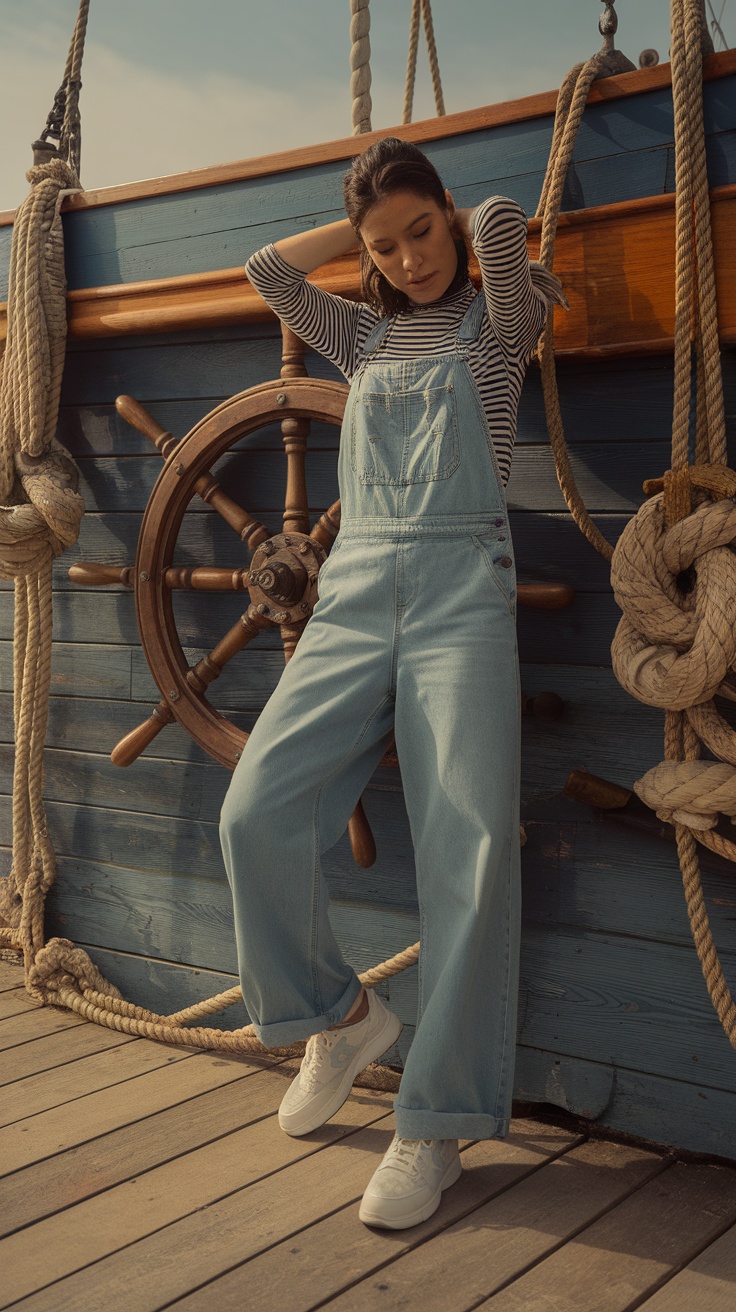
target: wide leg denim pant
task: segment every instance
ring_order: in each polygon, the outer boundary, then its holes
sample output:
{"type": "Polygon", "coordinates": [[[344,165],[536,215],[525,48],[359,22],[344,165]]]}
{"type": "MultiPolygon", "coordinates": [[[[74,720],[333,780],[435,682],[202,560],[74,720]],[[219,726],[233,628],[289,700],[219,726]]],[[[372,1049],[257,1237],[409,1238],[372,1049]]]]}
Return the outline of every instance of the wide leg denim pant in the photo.
{"type": "MultiPolygon", "coordinates": [[[[329,896],[319,857],[338,840],[394,731],[415,852],[420,924],[417,1025],[394,1106],[398,1134],[410,1138],[494,1138],[508,1135],[515,1059],[520,929],[520,690],[515,618],[515,571],[503,490],[475,385],[459,349],[456,355],[412,362],[415,372],[369,359],[351,388],[339,459],[344,518],[336,544],[319,577],[319,603],[235,770],[222,809],[220,837],[232,894],[242,990],[257,1035],[266,1046],[288,1045],[343,1020],[360,993],[359,979],[338,948],[328,918],[329,896]],[[404,399],[419,392],[425,399],[419,420],[404,399]],[[432,436],[446,436],[455,433],[449,448],[432,450],[432,436]],[[390,399],[371,418],[372,397],[382,395],[390,399]],[[427,475],[453,466],[456,448],[461,458],[450,474],[427,475]],[[432,407],[448,405],[438,427],[432,407]],[[390,448],[375,450],[388,435],[390,448]]],[[[476,301],[463,329],[477,332],[480,310],[476,301]]]]}

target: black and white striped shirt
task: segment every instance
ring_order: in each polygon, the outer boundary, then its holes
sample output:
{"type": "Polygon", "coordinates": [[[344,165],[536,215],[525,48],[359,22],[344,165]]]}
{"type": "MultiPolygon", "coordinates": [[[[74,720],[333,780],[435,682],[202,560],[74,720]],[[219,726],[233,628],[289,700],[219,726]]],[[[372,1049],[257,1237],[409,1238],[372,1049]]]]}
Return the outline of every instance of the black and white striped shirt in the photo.
{"type": "MultiPolygon", "coordinates": [[[[472,244],[479,263],[487,309],[478,339],[470,345],[468,363],[481,397],[504,485],[508,482],[515,439],[518,403],[525,371],[545,322],[547,307],[545,296],[532,285],[526,242],[527,224],[525,213],[514,200],[496,196],[486,200],[474,211],[472,244]]],[[[367,337],[379,318],[370,306],[331,294],[306,281],[307,275],[286,262],[271,243],[255,253],[245,264],[247,277],[265,301],[300,338],[335,364],[349,382],[357,369],[367,337]]],[[[462,288],[438,301],[398,314],[381,350],[382,359],[393,360],[444,353],[453,350],[456,334],[475,291],[469,279],[462,288]]]]}

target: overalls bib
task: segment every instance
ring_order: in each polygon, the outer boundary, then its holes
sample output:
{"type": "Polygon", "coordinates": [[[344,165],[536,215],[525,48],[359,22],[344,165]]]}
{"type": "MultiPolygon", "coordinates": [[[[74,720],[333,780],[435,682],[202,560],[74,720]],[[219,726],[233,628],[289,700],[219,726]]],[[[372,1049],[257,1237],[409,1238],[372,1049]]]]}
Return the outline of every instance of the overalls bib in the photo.
{"type": "Polygon", "coordinates": [[[219,831],[233,902],[243,998],[258,1036],[266,1046],[288,1045],[343,1020],[360,994],[360,982],[338,947],[328,917],[329,895],[319,856],[337,841],[394,732],[415,854],[420,926],[416,1028],[394,1105],[397,1132],[407,1138],[494,1138],[508,1135],[514,1073],[520,941],[520,690],[515,618],[516,578],[505,494],[478,390],[467,363],[468,346],[479,334],[485,307],[482,292],[473,299],[458,332],[454,351],[394,362],[380,359],[390,320],[376,325],[350,388],[342,430],[338,469],[342,508],[340,532],[319,577],[319,601],[281,680],[261,715],[234,772],[223,806],[219,831]]]}

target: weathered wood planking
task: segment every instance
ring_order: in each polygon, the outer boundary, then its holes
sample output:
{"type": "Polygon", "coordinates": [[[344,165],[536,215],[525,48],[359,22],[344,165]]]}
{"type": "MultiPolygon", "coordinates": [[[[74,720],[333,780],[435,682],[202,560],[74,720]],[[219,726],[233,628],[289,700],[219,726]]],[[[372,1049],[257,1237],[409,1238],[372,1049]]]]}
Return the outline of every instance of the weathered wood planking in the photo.
{"type": "MultiPolygon", "coordinates": [[[[564,1052],[570,1056],[610,1066],[613,1051],[618,1065],[647,1079],[651,1074],[687,1083],[696,1081],[705,1098],[707,1089],[719,1089],[733,1098],[735,1087],[732,1054],[707,994],[694,949],[655,941],[559,927],[557,932],[526,922],[523,937],[518,1042],[533,1048],[564,1052]]],[[[161,1011],[169,990],[176,1008],[237,983],[235,954],[228,952],[231,975],[202,970],[198,981],[190,982],[188,970],[163,961],[116,954],[90,944],[88,949],[100,968],[142,1005],[161,1011]]],[[[334,903],[329,915],[347,960],[360,972],[418,940],[418,919],[392,911],[334,903]]],[[[402,1019],[411,1024],[414,1013],[415,967],[386,985],[388,997],[402,1019]]],[[[212,1023],[224,1029],[247,1023],[239,1004],[212,1023]]],[[[731,1123],[723,1126],[721,1153],[736,1157],[736,1134],[731,1123]]],[[[728,974],[733,972],[733,955],[723,963],[728,974]]],[[[225,917],[220,918],[221,931],[230,930],[225,917]]],[[[398,1049],[404,1053],[403,1035],[398,1049]]]]}
{"type": "MultiPolygon", "coordinates": [[[[522,1161],[533,1162],[533,1139],[515,1171],[508,1162],[503,1170],[490,1144],[477,1144],[463,1152],[464,1184],[479,1188],[475,1208],[452,1225],[449,1214],[440,1233],[422,1229],[413,1238],[396,1231],[388,1247],[385,1234],[369,1228],[356,1230],[354,1208],[345,1207],[311,1226],[298,1243],[291,1238],[258,1255],[174,1305],[179,1309],[194,1312],[216,1303],[219,1312],[241,1307],[245,1287],[254,1306],[283,1308],[283,1312],[304,1312],[320,1303],[359,1310],[379,1303],[394,1312],[413,1306],[444,1312],[472,1307],[478,1296],[522,1267],[540,1259],[596,1216],[596,1208],[616,1207],[628,1188],[638,1188],[662,1169],[657,1156],[607,1143],[573,1143],[526,1174],[519,1171],[522,1161]],[[328,1259],[330,1252],[341,1254],[339,1263],[328,1259]],[[495,1188],[488,1194],[487,1186],[495,1176],[495,1188]]],[[[449,1206],[454,1195],[450,1190],[443,1199],[442,1210],[449,1206]]]]}
{"type": "MultiPolygon", "coordinates": [[[[172,870],[161,869],[154,851],[147,871],[122,862],[126,855],[124,842],[126,813],[109,813],[113,841],[108,858],[95,854],[94,815],[80,815],[80,831],[89,830],[87,840],[79,842],[91,855],[59,853],[59,880],[49,899],[50,926],[63,934],[70,924],[84,941],[104,946],[109,940],[125,951],[236,972],[237,967],[232,943],[232,906],[213,830],[200,830],[207,860],[207,878],[199,872],[197,858],[172,870]]],[[[560,929],[636,936],[636,940],[681,947],[694,952],[673,844],[603,824],[524,821],[528,840],[522,855],[524,923],[552,933],[560,929]]],[[[380,860],[370,871],[357,871],[344,841],[325,858],[325,873],[332,899],[351,916],[354,944],[366,909],[415,917],[418,911],[415,885],[410,866],[410,840],[401,796],[369,789],[365,801],[377,834],[380,860]]],[[[727,975],[733,976],[736,960],[730,937],[736,894],[731,876],[710,869],[708,852],[702,852],[705,903],[727,975]]],[[[158,820],[163,841],[177,828],[170,821],[158,820]]],[[[2,870],[9,866],[9,849],[2,849],[2,870]]],[[[381,951],[380,942],[360,949],[381,951]]],[[[413,924],[400,932],[414,933],[413,924]]]]}
{"type": "MultiPolygon", "coordinates": [[[[238,1207],[251,1243],[264,1245],[270,1228],[278,1239],[293,1229],[293,1216],[302,1212],[308,1220],[323,1216],[325,1188],[337,1192],[337,1205],[357,1194],[359,1178],[371,1169],[377,1143],[388,1143],[393,1135],[389,1101],[379,1094],[348,1099],[338,1118],[320,1131],[320,1139],[290,1139],[280,1130],[274,1112],[283,1084],[261,1081],[261,1118],[213,1142],[165,1162],[107,1191],[102,1217],[99,1198],[77,1203],[73,1210],[45,1219],[0,1242],[0,1258],[8,1275],[4,1293],[15,1300],[55,1281],[32,1300],[36,1308],[96,1307],[102,1289],[107,1301],[152,1309],[177,1292],[202,1257],[202,1231],[209,1232],[209,1216],[218,1215],[220,1225],[210,1265],[234,1239],[231,1216],[238,1207]],[[176,1239],[196,1229],[199,1237],[185,1258],[176,1239]],[[290,1207],[283,1206],[283,1169],[290,1166],[290,1207]],[[162,1252],[157,1275],[148,1270],[147,1253],[162,1252]],[[258,1207],[256,1226],[251,1219],[251,1204],[258,1207]],[[328,1150],[340,1143],[340,1153],[328,1150]]],[[[215,1238],[207,1233],[207,1249],[215,1238]]]]}
{"type": "MultiPolygon", "coordinates": [[[[63,382],[60,431],[74,456],[155,453],[153,446],[111,410],[116,395],[132,382],[138,399],[150,408],[160,423],[181,438],[213,406],[248,387],[279,376],[281,361],[280,334],[274,324],[264,324],[156,335],[133,339],[117,338],[95,343],[77,341],[69,344],[63,382]]],[[[612,425],[625,409],[644,407],[647,419],[654,413],[662,424],[672,407],[672,358],[642,358],[635,355],[627,360],[559,363],[561,402],[571,413],[574,441],[578,440],[586,415],[602,425],[602,434],[612,436],[612,425]],[[608,403],[613,407],[611,418],[606,413],[608,403]],[[607,403],[600,407],[601,392],[607,403]]],[[[527,374],[520,403],[518,441],[547,440],[538,368],[531,366],[527,374]]],[[[729,414],[736,413],[736,352],[727,346],[722,353],[729,414]]],[[[306,351],[305,364],[311,377],[341,379],[337,369],[314,351],[306,351]]],[[[276,426],[263,429],[240,442],[243,447],[259,449],[279,447],[276,426]]],[[[315,446],[336,446],[336,433],[330,425],[315,425],[315,446]]],[[[628,433],[619,433],[623,441],[633,440],[628,433]]]]}
{"type": "MultiPolygon", "coordinates": [[[[36,1038],[31,1042],[25,1042],[14,1047],[11,1057],[6,1054],[0,1074],[0,1087],[5,1087],[16,1081],[44,1072],[53,1072],[52,1079],[57,1069],[63,1069],[65,1064],[74,1065],[78,1060],[134,1041],[131,1036],[88,1024],[78,1026],[72,1030],[36,1038]]],[[[22,971],[15,970],[22,979],[22,971]]]]}
{"type": "Polygon", "coordinates": [[[215,1060],[211,1054],[184,1050],[177,1060],[139,1074],[118,1086],[118,1095],[113,1103],[102,1088],[36,1114],[27,1120],[17,1120],[0,1128],[0,1157],[2,1174],[6,1175],[159,1111],[163,1108],[181,1103],[227,1083],[245,1080],[249,1073],[247,1057],[236,1058],[220,1053],[215,1060]]]}
{"type": "MultiPolygon", "coordinates": [[[[317,216],[322,223],[341,209],[341,178],[346,166],[342,159],[198,190],[194,205],[190,194],[158,196],[87,209],[70,207],[64,218],[70,287],[81,287],[167,276],[242,263],[254,249],[281,234],[263,229],[263,223],[290,222],[292,230],[317,216]],[[254,224],[261,232],[247,237],[254,224]]],[[[615,199],[625,199],[632,195],[652,194],[666,189],[666,172],[643,193],[637,168],[627,163],[627,156],[638,152],[666,154],[673,141],[671,88],[661,87],[635,99],[615,100],[589,105],[580,130],[574,156],[577,176],[572,188],[583,189],[586,167],[592,161],[606,159],[608,178],[617,173],[615,199]]],[[[551,141],[552,113],[425,143],[424,148],[450,188],[478,187],[478,195],[462,195],[462,204],[476,203],[499,178],[513,195],[512,180],[536,173],[535,192],[539,191],[551,141]]],[[[720,140],[720,148],[711,151],[725,182],[736,180],[722,163],[729,152],[722,139],[736,128],[733,90],[734,74],[705,85],[706,132],[720,140]]],[[[581,202],[587,206],[604,203],[592,184],[581,202]]]]}
{"type": "Polygon", "coordinates": [[[30,998],[25,989],[21,985],[11,990],[3,990],[0,994],[0,1020],[15,1016],[31,1011],[37,1010],[41,1007],[39,1003],[30,998]]]}
{"type": "Polygon", "coordinates": [[[729,1312],[732,1307],[736,1282],[736,1225],[732,1227],[696,1256],[663,1287],[642,1305],[646,1312],[690,1312],[693,1307],[707,1307],[708,1312],[729,1312]]]}
{"type": "MultiPolygon", "coordinates": [[[[263,1054],[259,1056],[227,1057],[221,1062],[227,1068],[237,1062],[247,1080],[239,1079],[216,1087],[182,1103],[164,1107],[147,1117],[144,1127],[137,1121],[111,1129],[99,1138],[75,1146],[59,1156],[43,1159],[0,1181],[0,1211],[8,1233],[131,1178],[138,1174],[233,1132],[265,1112],[270,1114],[296,1068],[294,1062],[263,1054]]],[[[127,1047],[131,1059],[140,1048],[154,1047],[174,1060],[177,1050],[135,1039],[127,1047]]],[[[93,1059],[88,1057],[80,1071],[82,1085],[93,1059]]],[[[218,1056],[210,1056],[210,1064],[222,1061],[218,1056]]],[[[52,1082],[55,1073],[47,1072],[47,1079],[52,1082]]],[[[114,1082],[105,1087],[112,1092],[114,1082]]]]}
{"type": "MultiPolygon", "coordinates": [[[[682,934],[681,946],[646,938],[646,925],[636,926],[640,938],[557,925],[551,928],[526,921],[524,934],[519,1039],[528,1046],[541,1049],[559,1043],[561,1052],[606,1065],[615,1050],[617,1064],[646,1076],[651,1073],[676,1080],[692,1079],[696,1062],[699,1085],[734,1093],[731,1053],[708,999],[695,953],[682,934]]],[[[196,998],[232,986],[237,968],[231,940],[231,920],[224,896],[213,906],[213,896],[179,878],[175,896],[167,875],[153,875],[161,890],[140,896],[135,882],[131,891],[126,876],[110,871],[104,886],[93,866],[86,865],[79,876],[89,908],[87,924],[82,915],[80,928],[92,930],[91,955],[111,979],[142,1004],[157,1010],[185,1005],[196,998]],[[231,975],[200,969],[197,977],[167,961],[145,960],[154,953],[202,960],[204,935],[209,935],[209,960],[220,960],[231,975]],[[92,946],[106,937],[115,937],[121,948],[144,955],[123,955],[92,946]],[[218,957],[211,950],[219,940],[226,943],[218,957]],[[177,914],[166,913],[167,895],[177,914]]],[[[414,916],[367,902],[332,903],[331,920],[347,958],[360,971],[418,938],[418,922],[414,916]]],[[[408,1022],[413,1014],[415,979],[412,970],[386,985],[391,1002],[408,1022]]],[[[228,1028],[247,1021],[238,1007],[216,1022],[228,1028]]],[[[69,933],[65,916],[58,922],[54,897],[50,923],[51,932],[69,933]]],[[[723,961],[728,974],[733,970],[733,954],[723,961]]]]}
{"type": "Polygon", "coordinates": [[[716,1154],[729,1162],[733,1162],[733,1093],[708,1086],[698,1086],[684,1079],[667,1078],[610,1064],[572,1057],[547,1049],[535,1049],[518,1043],[514,1088],[515,1096],[523,1100],[546,1101],[598,1122],[615,1131],[631,1136],[636,1125],[636,1135],[662,1147],[687,1148],[691,1151],[716,1154]]]}
{"type": "Polygon", "coordinates": [[[52,1007],[48,1007],[6,1019],[0,1027],[0,1051],[21,1046],[32,1045],[34,1041],[44,1036],[56,1033],[78,1026],[83,1023],[80,1018],[70,1012],[52,1007]]]}
{"type": "MultiPolygon", "coordinates": [[[[655,1290],[658,1285],[736,1220],[736,1176],[733,1171],[715,1166],[689,1166],[676,1162],[669,1170],[656,1177],[524,1275],[493,1296],[494,1312],[543,1312],[550,1288],[564,1288],[566,1312],[588,1312],[592,1288],[595,1292],[596,1312],[626,1312],[633,1300],[655,1290]]],[[[476,1306],[489,1308],[491,1299],[476,1306]]]]}
{"type": "MultiPolygon", "coordinates": [[[[727,1295],[736,1200],[736,1174],[720,1165],[688,1165],[639,1145],[587,1139],[580,1129],[514,1118],[507,1139],[460,1144],[464,1174],[430,1219],[407,1234],[378,1232],[357,1221],[357,1201],[394,1129],[389,1096],[358,1089],[312,1144],[281,1135],[274,1113],[297,1064],[263,1056],[235,1060],[208,1053],[186,1057],[138,1039],[109,1058],[108,1085],[99,1059],[72,1061],[60,1076],[71,1094],[66,1104],[42,1110],[10,1127],[10,1151],[18,1152],[23,1126],[35,1130],[35,1149],[52,1143],[61,1149],[0,1179],[4,1295],[29,1309],[99,1309],[111,1300],[143,1312],[162,1306],[241,1308],[246,1288],[248,1304],[305,1312],[327,1303],[356,1311],[375,1306],[375,1296],[395,1312],[412,1300],[444,1312],[467,1312],[495,1295],[505,1299],[519,1286],[511,1307],[545,1307],[552,1288],[563,1312],[588,1312],[591,1287],[596,1287],[596,1312],[623,1312],[658,1288],[666,1312],[685,1312],[682,1283],[707,1306],[725,1312],[731,1303],[712,1300],[710,1292],[727,1295]],[[158,1048],[187,1069],[215,1076],[211,1085],[187,1098],[158,1072],[137,1073],[121,1083],[113,1062],[120,1057],[134,1070],[140,1054],[158,1048]],[[81,1071],[79,1089],[69,1083],[74,1065],[81,1071]]],[[[55,1070],[9,1089],[10,1096],[60,1096],[55,1070]]],[[[557,1057],[548,1075],[563,1082],[573,1063],[557,1057]]],[[[594,1099],[607,1091],[594,1074],[586,1081],[594,1099]]],[[[522,1062],[553,1056],[521,1048],[522,1062]]]]}
{"type": "MultiPolygon", "coordinates": [[[[90,1054],[55,1070],[53,1075],[45,1071],[19,1078],[0,1090],[0,1126],[6,1126],[61,1106],[76,1099],[125,1082],[153,1070],[179,1061],[193,1054],[193,1049],[168,1047],[160,1043],[143,1039],[134,1039],[128,1043],[114,1046],[108,1050],[90,1054]]],[[[0,1218],[3,1211],[0,1201],[0,1218]]]]}
{"type": "MultiPolygon", "coordinates": [[[[658,476],[671,464],[668,443],[643,440],[637,443],[580,443],[570,454],[580,493],[590,511],[597,513],[635,512],[645,499],[640,489],[645,478],[658,476]]],[[[160,460],[155,456],[84,458],[79,459],[80,479],[79,490],[91,512],[118,510],[125,513],[144,511],[161,470],[160,460]]],[[[247,500],[247,508],[258,506],[277,532],[284,502],[285,462],[273,452],[237,451],[224,457],[218,470],[224,489],[237,500],[247,500]]],[[[557,482],[552,451],[540,445],[528,444],[516,448],[508,491],[510,510],[566,512],[566,503],[557,482]]],[[[335,452],[313,450],[307,465],[307,489],[312,520],[338,496],[335,452]]],[[[187,513],[208,514],[195,503],[187,513]]]]}
{"type": "MultiPolygon", "coordinates": [[[[544,657],[551,663],[565,663],[573,651],[576,663],[598,665],[610,662],[610,646],[620,612],[612,596],[580,593],[570,606],[558,611],[546,612],[524,608],[519,618],[519,649],[523,660],[530,661],[544,657]]],[[[100,592],[86,588],[83,593],[61,592],[55,595],[55,625],[59,640],[65,643],[89,642],[121,644],[138,643],[133,594],[100,592]]],[[[244,609],[242,596],[238,605],[238,594],[217,594],[216,600],[205,594],[176,593],[174,609],[182,647],[211,649],[240,617],[244,609]]],[[[255,669],[260,654],[269,644],[259,637],[237,657],[237,670],[255,669]]],[[[0,637],[8,641],[12,636],[12,618],[8,615],[9,605],[0,606],[0,637]]],[[[210,700],[217,704],[217,693],[213,690],[210,700]]],[[[146,690],[139,697],[149,696],[146,690]]],[[[274,637],[271,646],[279,640],[274,637]]]]}
{"type": "MultiPolygon", "coordinates": [[[[549,1312],[551,1291],[558,1312],[625,1312],[632,1296],[644,1294],[736,1217],[736,1177],[727,1169],[676,1165],[665,1170],[655,1156],[618,1145],[589,1142],[573,1149],[442,1232],[429,1246],[416,1247],[378,1272],[344,1285],[345,1293],[329,1300],[336,1312],[371,1312],[380,1290],[382,1308],[395,1312],[413,1304],[431,1312],[461,1312],[495,1303],[506,1312],[549,1312]]],[[[202,1293],[178,1305],[184,1308],[203,1308],[202,1293]]],[[[316,1238],[311,1260],[325,1253],[325,1239],[316,1238]]],[[[207,1290],[216,1299],[221,1281],[207,1290]]],[[[233,1292],[233,1276],[224,1285],[233,1292]]],[[[224,1308],[235,1306],[226,1295],[224,1308]]]]}

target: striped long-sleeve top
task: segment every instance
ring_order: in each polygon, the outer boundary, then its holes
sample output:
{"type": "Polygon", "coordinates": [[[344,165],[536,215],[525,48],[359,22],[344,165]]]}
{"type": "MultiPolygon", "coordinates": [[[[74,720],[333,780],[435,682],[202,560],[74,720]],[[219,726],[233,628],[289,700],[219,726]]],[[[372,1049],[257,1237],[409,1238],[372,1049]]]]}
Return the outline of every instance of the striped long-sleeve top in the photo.
{"type": "MultiPolygon", "coordinates": [[[[504,484],[508,483],[516,432],[517,409],[525,371],[545,322],[548,303],[542,291],[533,286],[526,244],[527,222],[525,213],[514,200],[498,196],[487,199],[474,210],[471,239],[480,268],[486,308],[479,337],[470,347],[468,364],[479,391],[504,484]]],[[[364,345],[379,316],[370,306],[331,294],[306,281],[307,275],[284,260],[271,243],[255,253],[245,264],[246,275],[264,300],[300,338],[335,364],[349,382],[362,359],[364,345]]],[[[424,306],[417,306],[397,314],[381,358],[397,360],[452,351],[458,330],[476,290],[469,279],[458,290],[424,306]]]]}

